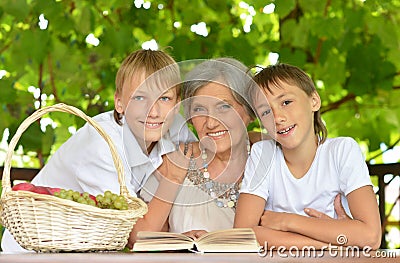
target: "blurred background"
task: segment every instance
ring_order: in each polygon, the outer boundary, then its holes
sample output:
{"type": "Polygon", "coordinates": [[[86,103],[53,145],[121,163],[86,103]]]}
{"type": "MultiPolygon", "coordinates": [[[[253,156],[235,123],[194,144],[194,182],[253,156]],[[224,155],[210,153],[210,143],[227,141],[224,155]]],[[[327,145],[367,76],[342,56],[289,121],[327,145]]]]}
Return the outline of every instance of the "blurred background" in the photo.
{"type": "MultiPolygon", "coordinates": [[[[400,0],[278,0],[274,1],[250,0],[142,0],[128,1],[106,0],[2,0],[0,4],[0,134],[0,162],[2,167],[9,141],[22,121],[39,108],[61,102],[75,106],[90,116],[112,109],[115,89],[114,81],[116,72],[123,59],[131,52],[140,48],[164,50],[173,56],[177,62],[192,59],[204,59],[225,56],[233,57],[240,60],[249,67],[264,66],[281,62],[293,64],[305,70],[313,79],[323,102],[322,116],[327,125],[329,136],[350,136],[357,140],[365,155],[380,206],[384,236],[382,247],[400,248],[399,201],[400,165],[400,0]]],[[[20,139],[13,157],[12,166],[18,168],[40,169],[59,146],[85,122],[81,118],[63,113],[54,113],[33,123],[20,139]]],[[[259,127],[256,120],[248,129],[258,131],[259,127]]]]}

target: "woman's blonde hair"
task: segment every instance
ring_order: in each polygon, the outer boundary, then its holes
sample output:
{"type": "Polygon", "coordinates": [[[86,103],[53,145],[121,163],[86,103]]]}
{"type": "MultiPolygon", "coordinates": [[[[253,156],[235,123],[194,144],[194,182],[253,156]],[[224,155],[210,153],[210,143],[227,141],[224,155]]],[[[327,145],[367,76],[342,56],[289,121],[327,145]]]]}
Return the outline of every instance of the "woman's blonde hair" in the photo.
{"type": "MultiPolygon", "coordinates": [[[[177,96],[180,96],[181,81],[179,68],[175,60],[168,54],[163,51],[157,50],[147,50],[141,49],[133,52],[125,58],[117,72],[115,81],[116,89],[116,94],[121,94],[126,81],[131,81],[134,76],[140,73],[144,72],[146,79],[152,75],[152,80],[158,83],[166,83],[171,85],[170,88],[175,87],[177,90],[177,96]],[[157,72],[161,74],[153,74],[157,72]]],[[[118,113],[114,108],[114,117],[117,123],[121,125],[122,114],[118,113]]]]}

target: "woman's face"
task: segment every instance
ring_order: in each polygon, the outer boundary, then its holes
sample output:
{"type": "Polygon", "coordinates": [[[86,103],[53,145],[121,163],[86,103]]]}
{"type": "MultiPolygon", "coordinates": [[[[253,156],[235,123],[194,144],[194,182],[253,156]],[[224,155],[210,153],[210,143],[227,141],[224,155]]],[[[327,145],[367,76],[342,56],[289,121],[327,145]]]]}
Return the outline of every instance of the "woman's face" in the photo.
{"type": "Polygon", "coordinates": [[[221,84],[212,82],[202,87],[196,91],[195,95],[192,99],[190,114],[193,125],[197,132],[200,140],[211,139],[216,148],[215,151],[218,154],[225,153],[230,154],[233,146],[239,145],[247,140],[247,132],[246,128],[251,119],[243,106],[237,102],[233,96],[231,89],[221,84]]]}

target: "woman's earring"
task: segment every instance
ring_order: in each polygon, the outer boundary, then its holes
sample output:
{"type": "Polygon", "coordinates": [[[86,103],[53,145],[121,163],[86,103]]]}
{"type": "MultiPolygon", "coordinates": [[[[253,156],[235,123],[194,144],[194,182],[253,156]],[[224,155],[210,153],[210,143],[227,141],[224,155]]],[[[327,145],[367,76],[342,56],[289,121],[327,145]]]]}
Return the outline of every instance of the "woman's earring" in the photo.
{"type": "Polygon", "coordinates": [[[248,139],[246,143],[247,149],[247,154],[250,155],[251,149],[250,141],[248,139]]]}

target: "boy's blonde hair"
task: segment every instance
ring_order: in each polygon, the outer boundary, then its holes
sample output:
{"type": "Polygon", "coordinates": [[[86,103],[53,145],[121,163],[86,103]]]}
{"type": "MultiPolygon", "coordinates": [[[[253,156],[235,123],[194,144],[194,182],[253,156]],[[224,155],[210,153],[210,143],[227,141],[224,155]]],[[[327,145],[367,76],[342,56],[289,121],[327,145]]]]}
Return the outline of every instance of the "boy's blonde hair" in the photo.
{"type": "MultiPolygon", "coordinates": [[[[117,72],[115,81],[116,89],[116,94],[122,94],[123,87],[126,81],[131,81],[134,76],[144,72],[146,79],[154,73],[159,72],[161,73],[152,75],[152,81],[156,81],[156,84],[170,84],[169,88],[175,87],[177,96],[180,97],[181,80],[179,68],[175,60],[168,54],[163,51],[157,50],[146,50],[142,49],[131,53],[128,57],[125,58],[117,72]]],[[[117,123],[121,125],[122,114],[118,113],[114,108],[114,117],[117,123]]]]}
{"type": "MultiPolygon", "coordinates": [[[[304,71],[297,67],[289,64],[279,63],[281,64],[272,65],[265,68],[255,75],[253,79],[260,87],[267,90],[272,93],[271,85],[279,87],[281,82],[285,82],[286,83],[297,87],[301,89],[309,96],[310,96],[317,91],[314,84],[312,80],[304,71]]],[[[314,133],[319,136],[319,142],[322,143],[326,140],[327,136],[327,130],[325,125],[322,120],[320,110],[314,112],[314,133]]]]}

